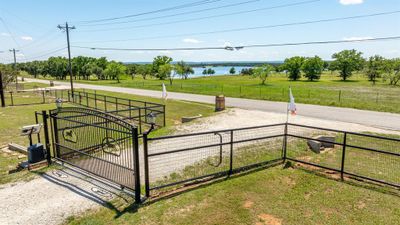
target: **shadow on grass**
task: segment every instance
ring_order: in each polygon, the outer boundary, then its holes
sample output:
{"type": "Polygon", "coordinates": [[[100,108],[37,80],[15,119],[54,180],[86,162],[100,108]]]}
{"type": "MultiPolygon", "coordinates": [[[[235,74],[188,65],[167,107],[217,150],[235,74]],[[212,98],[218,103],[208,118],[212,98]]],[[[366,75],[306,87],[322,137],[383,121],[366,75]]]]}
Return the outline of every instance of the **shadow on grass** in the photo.
{"type": "Polygon", "coordinates": [[[298,169],[309,174],[327,179],[332,180],[356,187],[366,189],[384,194],[393,195],[391,196],[400,197],[400,188],[398,188],[371,181],[347,175],[345,175],[343,180],[340,179],[340,173],[321,169],[316,167],[315,166],[314,170],[312,166],[302,167],[300,164],[295,166],[288,166],[293,168],[298,169]]]}

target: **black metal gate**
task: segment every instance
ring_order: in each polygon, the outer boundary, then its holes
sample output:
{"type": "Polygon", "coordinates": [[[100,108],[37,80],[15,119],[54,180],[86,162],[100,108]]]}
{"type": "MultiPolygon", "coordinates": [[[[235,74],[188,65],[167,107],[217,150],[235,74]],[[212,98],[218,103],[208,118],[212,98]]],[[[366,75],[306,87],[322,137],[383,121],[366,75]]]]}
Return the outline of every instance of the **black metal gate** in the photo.
{"type": "Polygon", "coordinates": [[[140,187],[138,153],[138,131],[136,127],[112,115],[92,109],[71,107],[72,108],[63,108],[50,111],[50,115],[53,131],[53,154],[54,158],[119,185],[123,188],[127,188],[135,191],[135,197],[136,201],[140,201],[140,187]]]}

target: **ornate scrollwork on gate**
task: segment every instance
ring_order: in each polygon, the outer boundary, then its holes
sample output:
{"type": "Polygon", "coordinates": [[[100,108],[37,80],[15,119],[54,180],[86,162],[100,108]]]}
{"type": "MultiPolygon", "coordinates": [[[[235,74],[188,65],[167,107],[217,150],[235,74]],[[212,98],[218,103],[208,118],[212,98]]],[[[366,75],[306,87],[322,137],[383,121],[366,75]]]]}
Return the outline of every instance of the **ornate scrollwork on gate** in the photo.
{"type": "Polygon", "coordinates": [[[102,141],[102,148],[103,152],[117,156],[120,156],[121,154],[121,148],[120,146],[114,138],[109,137],[105,137],[102,141]]]}
{"type": "Polygon", "coordinates": [[[65,128],[62,132],[62,137],[63,135],[64,140],[72,143],[77,143],[78,138],[76,134],[73,130],[69,128],[65,128]]]}

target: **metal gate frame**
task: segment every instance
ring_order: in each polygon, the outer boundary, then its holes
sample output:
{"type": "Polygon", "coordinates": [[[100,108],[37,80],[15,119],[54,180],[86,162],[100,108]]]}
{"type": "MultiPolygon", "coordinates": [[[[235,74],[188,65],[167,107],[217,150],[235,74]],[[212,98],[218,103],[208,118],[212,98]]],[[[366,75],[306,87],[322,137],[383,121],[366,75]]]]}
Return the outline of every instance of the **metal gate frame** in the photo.
{"type": "Polygon", "coordinates": [[[118,185],[123,189],[128,189],[134,191],[135,201],[140,203],[141,197],[139,162],[139,157],[138,128],[132,125],[111,114],[88,108],[74,107],[69,107],[52,110],[51,109],[47,115],[46,110],[42,112],[44,122],[50,119],[52,149],[48,143],[45,148],[49,150],[47,156],[49,164],[52,158],[84,171],[90,174],[101,178],[118,185]],[[78,143],[73,140],[67,140],[64,134],[70,132],[79,132],[74,134],[77,142],[78,136],[83,137],[83,143],[78,143]],[[68,122],[69,126],[65,126],[65,122],[68,122]],[[131,173],[132,178],[126,175],[131,173]],[[83,129],[83,131],[76,130],[83,129]]]}

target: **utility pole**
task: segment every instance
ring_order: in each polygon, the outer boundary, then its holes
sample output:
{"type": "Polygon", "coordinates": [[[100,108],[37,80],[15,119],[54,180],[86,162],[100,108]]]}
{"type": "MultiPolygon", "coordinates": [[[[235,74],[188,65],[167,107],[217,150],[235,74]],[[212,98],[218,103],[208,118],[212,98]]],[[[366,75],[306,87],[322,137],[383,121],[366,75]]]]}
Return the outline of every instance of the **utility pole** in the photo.
{"type": "Polygon", "coordinates": [[[65,30],[66,32],[67,39],[68,55],[68,68],[70,76],[70,80],[71,92],[72,97],[74,97],[73,80],[72,68],[71,61],[70,43],[69,36],[69,30],[76,29],[75,26],[70,27],[66,21],[65,26],[58,25],[57,27],[61,30],[65,30]]]}
{"type": "MultiPolygon", "coordinates": [[[[19,52],[19,50],[17,50],[15,48],[11,49],[8,51],[13,52],[14,61],[13,68],[15,72],[16,70],[16,52],[19,52]]],[[[18,75],[17,73],[16,80],[16,90],[18,90],[18,75]]]]}

